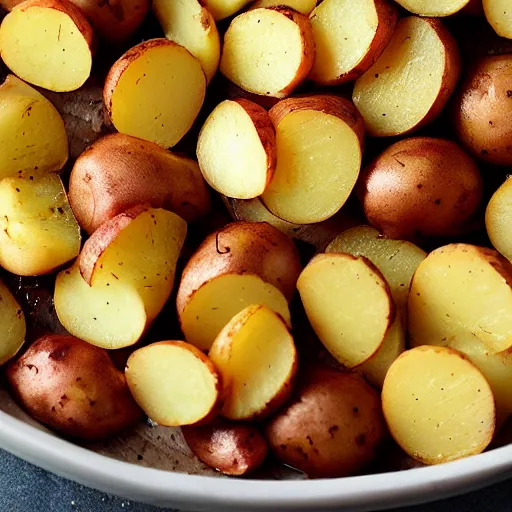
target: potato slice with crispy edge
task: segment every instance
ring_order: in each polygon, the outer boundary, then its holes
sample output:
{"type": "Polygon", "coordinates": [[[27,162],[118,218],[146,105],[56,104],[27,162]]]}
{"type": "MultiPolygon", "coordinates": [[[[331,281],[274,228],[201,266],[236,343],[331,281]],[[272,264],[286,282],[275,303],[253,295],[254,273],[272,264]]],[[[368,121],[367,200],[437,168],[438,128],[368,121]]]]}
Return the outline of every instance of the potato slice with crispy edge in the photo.
{"type": "Polygon", "coordinates": [[[491,198],[486,209],[485,220],[487,233],[494,247],[504,256],[508,259],[512,261],[512,238],[510,234],[512,231],[512,178],[508,178],[496,191],[491,198]]]}
{"type": "Polygon", "coordinates": [[[317,4],[317,0],[258,0],[250,5],[250,10],[254,9],[263,8],[283,6],[291,8],[298,12],[307,16],[311,13],[317,4]]]}
{"type": "Polygon", "coordinates": [[[211,361],[196,347],[181,341],[161,341],[139,349],[132,353],[127,361],[125,373],[128,385],[135,400],[151,420],[163,426],[177,426],[207,423],[217,414],[221,399],[222,385],[221,376],[211,361]]]}
{"type": "Polygon", "coordinates": [[[308,18],[294,10],[284,7],[270,7],[272,8],[257,9],[246,12],[236,17],[231,23],[224,37],[224,44],[221,57],[220,70],[227,78],[246,91],[265,96],[284,98],[306,79],[309,74],[315,58],[315,45],[312,29],[308,18]]]}
{"type": "Polygon", "coordinates": [[[464,8],[469,2],[469,0],[396,0],[398,4],[412,13],[422,16],[433,17],[443,17],[452,15],[464,8]]]}
{"type": "Polygon", "coordinates": [[[438,19],[411,16],[400,20],[389,44],[376,62],[356,81],[353,92],[353,100],[364,120],[367,133],[373,136],[391,136],[409,133],[430,122],[439,115],[455,88],[460,72],[460,57],[455,40],[438,19]]]}
{"type": "Polygon", "coordinates": [[[171,147],[177,144],[192,126],[203,104],[206,90],[206,78],[199,61],[181,46],[164,38],[158,38],[143,42],[130,49],[113,65],[106,78],[104,88],[104,101],[113,124],[119,132],[155,142],[165,147],[171,147]]]}
{"type": "Polygon", "coordinates": [[[495,407],[493,394],[487,381],[477,368],[459,352],[443,347],[422,346],[405,352],[393,363],[385,379],[382,394],[383,411],[392,436],[408,455],[425,464],[437,464],[457,459],[482,452],[490,444],[495,430],[495,407]]]}
{"type": "Polygon", "coordinates": [[[499,36],[512,39],[512,6],[508,0],[483,0],[483,8],[487,20],[499,36]]]}
{"type": "Polygon", "coordinates": [[[241,10],[248,4],[252,1],[250,0],[202,0],[202,2],[208,11],[211,12],[217,22],[218,21],[229,17],[241,10]]]}
{"type": "Polygon", "coordinates": [[[364,140],[363,120],[351,102],[343,98],[331,95],[317,95],[287,99],[280,102],[270,110],[270,116],[276,129],[277,165],[272,179],[261,197],[264,204],[274,215],[289,222],[299,224],[317,223],[332,217],[344,205],[355,185],[360,170],[364,140]]]}
{"type": "Polygon", "coordinates": [[[2,336],[0,340],[0,365],[4,364],[16,355],[21,348],[25,340],[26,330],[26,324],[24,314],[19,304],[4,283],[0,280],[0,324],[2,327],[2,336]]]}
{"type": "Polygon", "coordinates": [[[80,10],[68,0],[28,0],[16,6],[4,19],[0,27],[0,56],[7,66],[22,79],[30,83],[53,91],[60,92],[76,90],[86,81],[91,72],[94,43],[92,27],[80,10]]]}
{"type": "Polygon", "coordinates": [[[226,100],[220,103],[209,116],[201,129],[197,143],[197,156],[200,169],[205,179],[214,190],[229,197],[241,199],[250,199],[260,196],[264,191],[273,174],[276,161],[276,150],[275,129],[266,110],[260,106],[248,100],[240,99],[234,101],[226,100]]]}

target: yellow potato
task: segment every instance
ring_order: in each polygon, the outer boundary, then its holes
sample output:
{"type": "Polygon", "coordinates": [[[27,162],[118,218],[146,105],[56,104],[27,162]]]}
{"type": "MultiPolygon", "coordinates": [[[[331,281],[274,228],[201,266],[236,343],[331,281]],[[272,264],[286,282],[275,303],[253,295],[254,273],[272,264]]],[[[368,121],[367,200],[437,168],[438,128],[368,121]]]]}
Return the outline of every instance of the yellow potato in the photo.
{"type": "Polygon", "coordinates": [[[217,21],[227,18],[231,16],[244,8],[252,0],[201,0],[204,5],[212,14],[217,21]]]}
{"type": "Polygon", "coordinates": [[[317,3],[317,0],[258,0],[250,5],[250,9],[254,9],[263,8],[283,6],[290,7],[296,11],[308,16],[315,7],[317,3]]]}
{"type": "Polygon", "coordinates": [[[449,16],[461,10],[468,4],[470,0],[397,0],[397,3],[411,12],[423,16],[427,16],[438,17],[449,16]]]}
{"type": "Polygon", "coordinates": [[[0,281],[0,324],[2,327],[2,335],[0,339],[0,365],[4,364],[15,356],[21,348],[25,340],[26,330],[26,325],[24,313],[19,304],[2,281],[0,281]]]}
{"type": "Polygon", "coordinates": [[[485,219],[487,232],[490,239],[494,247],[503,255],[508,259],[512,261],[512,239],[510,235],[512,228],[512,179],[508,178],[498,189],[493,195],[487,206],[485,219]]]}
{"type": "Polygon", "coordinates": [[[483,0],[483,7],[486,18],[497,34],[508,39],[512,39],[512,6],[508,0],[483,0]]]}

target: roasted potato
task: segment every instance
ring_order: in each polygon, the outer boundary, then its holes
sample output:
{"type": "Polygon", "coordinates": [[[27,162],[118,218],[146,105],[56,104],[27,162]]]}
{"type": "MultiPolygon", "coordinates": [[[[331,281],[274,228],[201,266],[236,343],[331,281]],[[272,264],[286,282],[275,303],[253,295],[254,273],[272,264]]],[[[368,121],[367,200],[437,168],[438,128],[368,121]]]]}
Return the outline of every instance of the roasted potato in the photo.
{"type": "Polygon", "coordinates": [[[21,348],[25,340],[26,332],[26,323],[23,311],[13,295],[4,283],[0,280],[0,324],[3,330],[0,339],[0,365],[4,364],[15,356],[21,348]]]}
{"type": "Polygon", "coordinates": [[[250,9],[254,9],[263,8],[283,6],[289,7],[307,16],[309,16],[317,4],[317,0],[257,0],[250,5],[250,9]]]}
{"type": "Polygon", "coordinates": [[[468,4],[470,0],[396,0],[397,3],[412,13],[422,16],[440,17],[449,16],[461,10],[468,4]]]}
{"type": "Polygon", "coordinates": [[[202,2],[209,12],[211,12],[216,20],[221,20],[229,17],[241,10],[248,4],[252,1],[250,0],[202,0],[202,2]]]}
{"type": "Polygon", "coordinates": [[[510,234],[512,231],[512,178],[509,177],[496,191],[491,198],[487,206],[485,218],[487,233],[492,244],[503,256],[512,261],[512,241],[510,234]]]}
{"type": "Polygon", "coordinates": [[[508,39],[512,39],[512,6],[508,0],[482,0],[483,7],[486,18],[497,34],[508,39]]]}

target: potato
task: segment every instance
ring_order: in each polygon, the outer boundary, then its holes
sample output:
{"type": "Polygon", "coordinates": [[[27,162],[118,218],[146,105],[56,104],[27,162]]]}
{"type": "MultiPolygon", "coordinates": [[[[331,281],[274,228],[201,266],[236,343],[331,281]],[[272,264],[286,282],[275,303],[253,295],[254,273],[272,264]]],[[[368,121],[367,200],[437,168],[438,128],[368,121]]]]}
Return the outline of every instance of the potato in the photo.
{"type": "Polygon", "coordinates": [[[4,283],[0,280],[0,324],[2,327],[2,336],[0,339],[0,365],[4,364],[15,356],[21,348],[25,340],[26,332],[27,331],[24,313],[19,304],[4,283]]]}
{"type": "Polygon", "coordinates": [[[92,65],[93,33],[91,26],[80,10],[68,0],[28,0],[16,6],[4,19],[0,27],[0,56],[7,66],[22,79],[32,84],[58,92],[71,91],[79,88],[89,77],[92,65]]]}
{"type": "Polygon", "coordinates": [[[0,182],[0,265],[10,272],[25,276],[33,276],[49,273],[76,257],[80,250],[81,239],[79,227],[73,215],[60,177],[54,173],[38,177],[28,177],[6,178],[0,182]]]}
{"type": "Polygon", "coordinates": [[[315,7],[317,3],[317,0],[258,0],[251,4],[250,8],[253,9],[273,7],[284,6],[291,8],[298,12],[308,16],[315,7]]]}
{"type": "Polygon", "coordinates": [[[485,218],[487,233],[492,244],[500,253],[508,259],[512,261],[512,240],[510,236],[512,228],[512,178],[509,177],[496,191],[491,198],[487,206],[485,218]]]}
{"type": "Polygon", "coordinates": [[[143,42],[128,50],[111,68],[105,81],[104,92],[104,101],[113,124],[119,132],[155,142],[165,147],[171,147],[177,144],[191,128],[203,104],[206,88],[206,78],[199,61],[180,45],[163,38],[159,38],[143,42]]]}
{"type": "Polygon", "coordinates": [[[512,55],[502,55],[484,58],[474,65],[462,86],[455,105],[455,129],[458,137],[465,147],[474,155],[483,161],[498,165],[512,166],[512,132],[509,127],[512,122],[512,55]]]}
{"type": "Polygon", "coordinates": [[[383,386],[382,399],[383,410],[390,432],[396,441],[409,456],[425,464],[437,464],[457,459],[482,452],[492,440],[495,428],[495,411],[494,398],[488,383],[480,372],[460,353],[449,348],[424,346],[403,353],[393,364],[388,372],[383,386]]]}
{"type": "Polygon", "coordinates": [[[342,98],[331,95],[318,95],[309,97],[291,98],[280,102],[270,110],[270,116],[276,128],[277,164],[273,177],[261,198],[265,206],[276,216],[291,223],[302,224],[318,223],[331,217],[345,204],[358,178],[362,158],[364,131],[362,119],[352,103],[342,98]]]}
{"type": "Polygon", "coordinates": [[[225,420],[220,420],[212,424],[196,427],[183,427],[182,432],[187,443],[192,452],[203,462],[209,466],[226,475],[239,476],[247,474],[261,466],[265,459],[268,451],[267,443],[257,428],[248,424],[240,424],[229,422],[225,420]]]}
{"type": "Polygon", "coordinates": [[[72,209],[81,227],[91,235],[104,222],[138,204],[147,203],[156,208],[163,208],[174,212],[187,221],[194,221],[209,213],[211,206],[210,195],[196,162],[169,152],[154,143],[135,138],[124,134],[116,133],[102,138],[92,145],[76,161],[70,177],[69,198],[72,209]]]}
{"type": "Polygon", "coordinates": [[[7,378],[12,392],[17,400],[34,419],[65,435],[90,440],[102,439],[113,435],[135,424],[142,419],[142,413],[130,395],[123,373],[114,366],[107,352],[72,336],[50,335],[39,339],[17,360],[10,364],[7,370],[7,378]]]}
{"type": "Polygon", "coordinates": [[[209,12],[211,12],[214,17],[217,21],[227,18],[231,16],[244,8],[252,0],[202,0],[202,2],[209,12]]]}
{"type": "Polygon", "coordinates": [[[464,8],[469,2],[469,0],[396,0],[398,4],[412,13],[422,16],[442,17],[454,14],[464,8]]]}
{"type": "Polygon", "coordinates": [[[370,223],[387,237],[411,240],[420,240],[425,238],[451,236],[462,233],[468,223],[474,215],[482,200],[482,180],[478,169],[472,159],[454,143],[447,140],[422,137],[401,140],[393,144],[363,170],[360,181],[359,195],[366,217],[370,223]]]}
{"type": "Polygon", "coordinates": [[[374,64],[356,81],[352,97],[357,108],[363,117],[368,134],[375,136],[390,136],[406,134],[416,130],[436,118],[445,106],[456,85],[460,71],[460,59],[456,42],[439,20],[412,16],[400,19],[388,46],[374,64]]]}
{"type": "Polygon", "coordinates": [[[186,48],[190,53],[200,61],[208,82],[212,79],[218,69],[220,58],[220,39],[213,15],[203,6],[203,1],[197,0],[153,0],[152,8],[167,38],[186,48]]]}
{"type": "Polygon", "coordinates": [[[193,346],[181,341],[162,341],[139,349],[132,353],[127,362],[125,373],[128,385],[134,398],[150,419],[163,426],[175,426],[192,425],[209,421],[216,415],[222,388],[221,377],[209,359],[199,350],[193,346]]]}
{"type": "Polygon", "coordinates": [[[349,368],[356,367],[371,358],[381,347],[395,318],[395,306],[388,284],[380,272],[368,259],[341,253],[319,254],[312,259],[301,274],[297,283],[297,287],[308,318],[319,339],[338,362],[349,368]]]}
{"type": "Polygon", "coordinates": [[[0,106],[2,113],[0,120],[0,179],[17,176],[35,175],[58,171],[62,169],[68,158],[68,140],[63,120],[53,105],[38,92],[13,75],[9,74],[0,86],[0,106]]]}
{"type": "Polygon", "coordinates": [[[197,157],[201,171],[205,179],[214,190],[229,197],[244,199],[256,198],[263,193],[274,172],[276,161],[276,143],[274,127],[266,110],[255,103],[242,99],[234,101],[225,100],[216,107],[207,119],[202,128],[197,143],[197,157]]]}
{"type": "Polygon", "coordinates": [[[490,25],[491,25],[498,35],[512,40],[512,6],[508,0],[483,0],[483,7],[486,18],[490,25]]]}
{"type": "Polygon", "coordinates": [[[311,477],[337,477],[346,476],[358,472],[374,459],[379,446],[385,435],[385,425],[382,417],[380,399],[376,391],[360,377],[351,373],[340,372],[331,368],[318,366],[309,368],[299,378],[294,401],[269,422],[265,430],[265,434],[271,450],[279,460],[306,473],[311,477]]]}
{"type": "Polygon", "coordinates": [[[398,17],[398,10],[386,0],[324,0],[311,14],[310,19],[316,44],[316,58],[309,78],[320,84],[331,85],[351,81],[357,78],[370,68],[383,51],[390,40],[394,31],[398,17]]]}
{"type": "Polygon", "coordinates": [[[224,37],[224,44],[221,57],[220,70],[227,78],[245,90],[259,95],[283,98],[287,96],[307,78],[315,59],[315,45],[310,22],[305,16],[284,6],[252,10],[237,16],[231,23],[224,37]]]}

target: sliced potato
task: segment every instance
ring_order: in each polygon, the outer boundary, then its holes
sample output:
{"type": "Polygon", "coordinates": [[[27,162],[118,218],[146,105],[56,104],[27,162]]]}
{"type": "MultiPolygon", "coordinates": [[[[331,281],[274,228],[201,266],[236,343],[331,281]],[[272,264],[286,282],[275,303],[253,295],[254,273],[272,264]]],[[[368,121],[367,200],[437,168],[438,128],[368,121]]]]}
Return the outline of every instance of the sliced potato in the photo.
{"type": "Polygon", "coordinates": [[[2,336],[0,339],[0,365],[4,364],[15,356],[22,346],[25,340],[26,330],[26,325],[24,313],[19,304],[4,283],[0,280],[0,324],[2,327],[2,336]]]}
{"type": "Polygon", "coordinates": [[[233,101],[227,100],[220,103],[212,112],[201,129],[197,144],[197,156],[200,168],[206,181],[215,190],[229,197],[241,199],[250,199],[260,196],[264,191],[273,174],[276,161],[276,144],[274,127],[266,110],[260,106],[248,100],[241,99],[233,101]]]}
{"type": "Polygon", "coordinates": [[[309,78],[320,84],[332,85],[353,80],[363,74],[378,58],[390,40],[395,28],[398,17],[398,10],[387,0],[323,0],[312,12],[310,18],[316,45],[316,58],[309,78]]]}
{"type": "Polygon", "coordinates": [[[510,234],[512,231],[512,178],[508,178],[498,189],[493,195],[487,206],[485,219],[487,232],[490,239],[494,247],[509,260],[512,260],[512,238],[510,234]]]}
{"type": "Polygon", "coordinates": [[[280,102],[270,110],[270,116],[276,128],[277,164],[273,177],[261,198],[266,207],[276,216],[291,223],[302,224],[316,223],[332,217],[346,202],[357,180],[361,165],[364,131],[362,119],[352,103],[340,97],[329,95],[319,95],[307,97],[291,98],[280,102]]]}
{"type": "Polygon", "coordinates": [[[292,8],[296,11],[308,16],[315,7],[317,3],[317,0],[257,0],[249,7],[253,9],[284,6],[292,8]]]}
{"type": "Polygon", "coordinates": [[[125,373],[128,385],[135,400],[151,420],[163,426],[173,426],[192,425],[207,421],[215,416],[222,386],[221,377],[209,359],[197,348],[181,341],[162,341],[139,349],[132,353],[127,362],[125,373]]]}
{"type": "Polygon", "coordinates": [[[112,67],[106,79],[104,89],[104,101],[113,124],[119,132],[155,142],[165,147],[171,147],[178,143],[191,128],[203,104],[206,88],[206,78],[199,61],[180,45],[163,38],[159,38],[143,42],[127,51],[112,67]]]}
{"type": "Polygon", "coordinates": [[[28,0],[16,6],[4,19],[0,27],[0,56],[7,66],[23,80],[50,90],[59,92],[76,90],[85,82],[90,75],[92,64],[93,32],[89,22],[78,8],[67,0],[28,0]]]}
{"type": "Polygon", "coordinates": [[[460,60],[456,42],[439,20],[412,16],[400,19],[389,44],[374,65],[356,81],[353,93],[353,101],[364,119],[366,131],[373,136],[391,136],[405,134],[413,131],[436,118],[446,104],[455,87],[460,71],[460,60]]]}
{"type": "Polygon", "coordinates": [[[209,12],[211,12],[216,21],[221,20],[229,17],[241,10],[248,4],[252,1],[250,0],[202,0],[202,2],[209,12]]]}
{"type": "Polygon", "coordinates": [[[489,23],[499,36],[512,39],[512,6],[509,0],[483,0],[483,6],[485,15],[489,23]]]}
{"type": "Polygon", "coordinates": [[[306,79],[312,67],[315,56],[315,45],[310,21],[303,15],[292,9],[284,7],[276,7],[251,10],[236,17],[231,23],[225,35],[220,65],[221,72],[230,80],[245,90],[259,95],[283,98],[291,94],[296,87],[306,79]]]}
{"type": "Polygon", "coordinates": [[[311,260],[300,276],[297,285],[306,313],[314,330],[324,345],[337,361],[349,368],[357,366],[371,358],[382,345],[395,318],[395,307],[388,284],[378,269],[366,258],[341,253],[319,254],[311,260]]]}
{"type": "Polygon", "coordinates": [[[396,0],[397,3],[412,13],[422,16],[441,17],[452,15],[464,8],[469,2],[469,0],[396,0]]]}
{"type": "Polygon", "coordinates": [[[385,379],[382,395],[383,411],[391,433],[396,441],[409,456],[426,464],[437,464],[457,459],[482,452],[491,442],[495,429],[495,411],[494,398],[489,385],[483,375],[460,353],[448,348],[440,347],[422,346],[405,352],[393,363],[385,379]]]}

